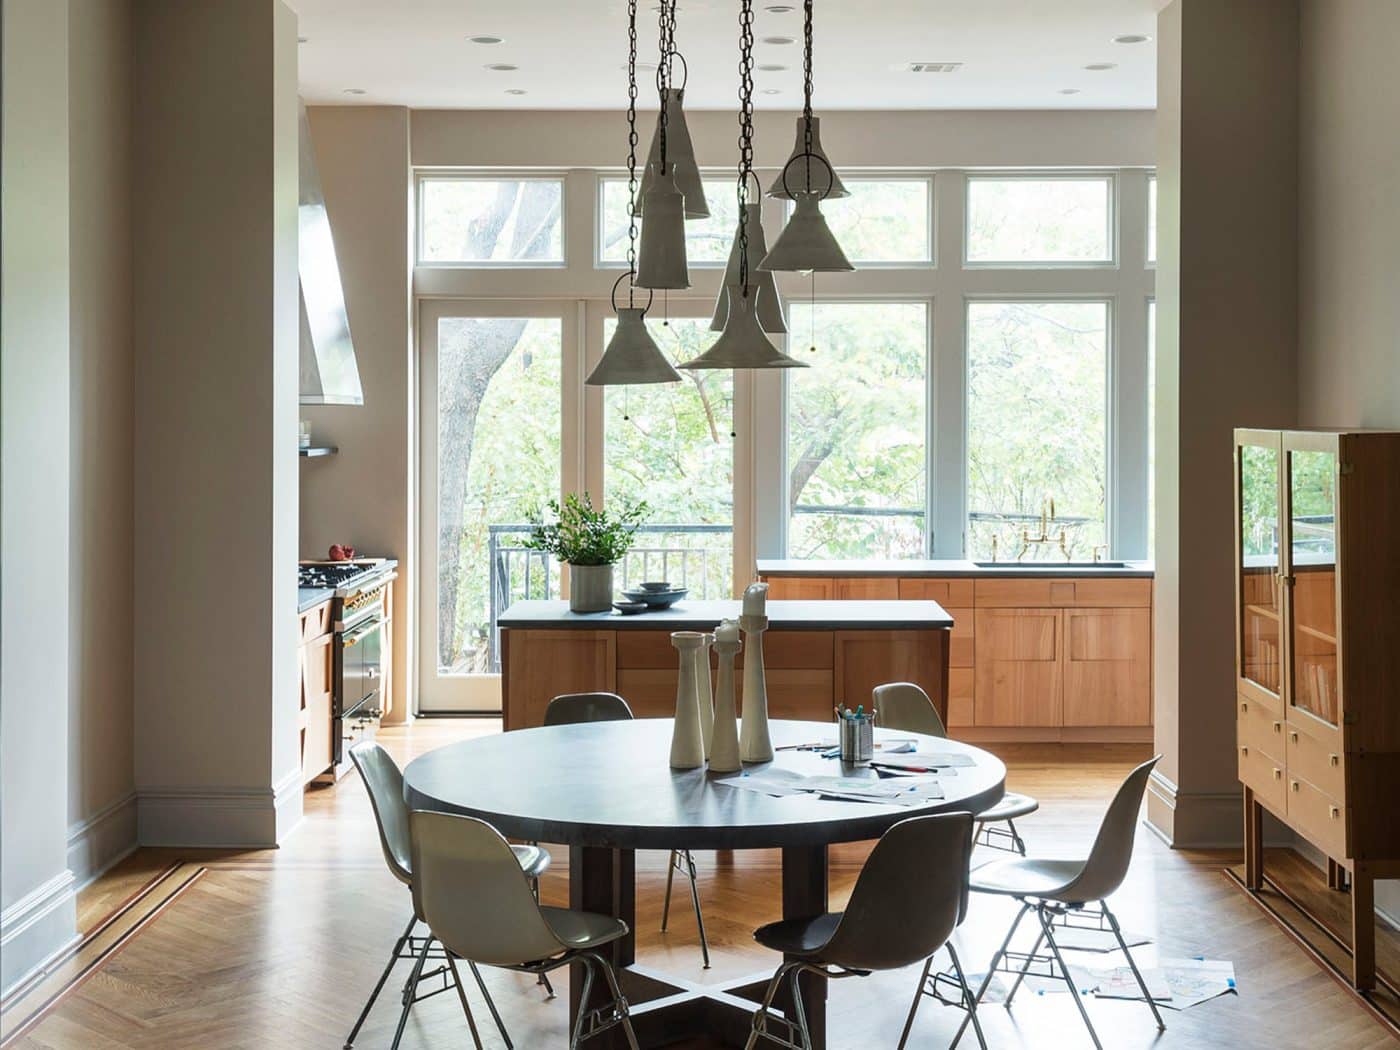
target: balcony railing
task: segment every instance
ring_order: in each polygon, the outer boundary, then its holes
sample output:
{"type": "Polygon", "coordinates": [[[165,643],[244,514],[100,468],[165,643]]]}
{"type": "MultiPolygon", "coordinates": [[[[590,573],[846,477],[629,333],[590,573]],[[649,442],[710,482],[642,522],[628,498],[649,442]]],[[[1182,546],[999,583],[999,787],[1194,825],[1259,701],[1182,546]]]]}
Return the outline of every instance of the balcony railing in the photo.
{"type": "MultiPolygon", "coordinates": [[[[730,597],[733,589],[732,554],[732,527],[718,524],[646,524],[638,528],[638,541],[615,569],[614,583],[617,590],[625,590],[644,580],[665,580],[690,590],[690,597],[702,600],[730,597]]],[[[548,554],[525,547],[522,542],[531,532],[530,524],[495,524],[488,526],[488,554],[490,573],[489,667],[493,672],[500,672],[500,641],[497,619],[513,602],[529,599],[551,599],[559,596],[559,566],[548,554]]]]}

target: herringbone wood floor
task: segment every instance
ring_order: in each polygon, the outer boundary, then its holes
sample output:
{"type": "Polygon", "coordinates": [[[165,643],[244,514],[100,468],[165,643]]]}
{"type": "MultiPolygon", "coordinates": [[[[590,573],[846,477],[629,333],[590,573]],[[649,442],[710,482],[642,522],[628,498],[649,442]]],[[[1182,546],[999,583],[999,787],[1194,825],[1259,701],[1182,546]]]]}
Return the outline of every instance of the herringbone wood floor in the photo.
{"type": "MultiPolygon", "coordinates": [[[[210,866],[209,873],[17,1044],[26,1048],[184,1050],[339,1047],[409,913],[407,894],[384,870],[365,792],[355,776],[308,796],[305,820],[281,850],[234,853],[141,850],[81,895],[81,919],[93,924],[174,856],[210,866]]],[[[1089,1001],[1107,1047],[1298,1047],[1355,1050],[1393,1046],[1388,1034],[1219,873],[1235,854],[1175,852],[1142,831],[1131,873],[1113,905],[1127,928],[1152,935],[1158,944],[1141,952],[1234,960],[1240,992],[1183,1012],[1165,1012],[1169,1030],[1159,1037],[1143,1004],[1089,1001]]],[[[1139,746],[1023,746],[995,748],[1009,762],[1011,787],[1040,797],[1043,808],[1021,827],[1033,853],[1085,850],[1110,791],[1144,753],[1139,746]]],[[[696,857],[715,966],[704,979],[719,979],[770,968],[775,960],[751,941],[752,928],[778,915],[777,855],[758,852],[696,857]]],[[[918,974],[912,970],[832,983],[829,1003],[833,1047],[864,1050],[895,1045],[918,974]]],[[[638,856],[638,959],[657,968],[703,976],[693,922],[685,897],[679,896],[668,935],[658,931],[666,856],[638,856]]],[[[995,1005],[983,1010],[989,1043],[996,1048],[1070,1048],[1090,1045],[1067,995],[1025,996],[1011,1013],[995,1005]]],[[[530,977],[488,970],[487,978],[519,1048],[564,1046],[566,999],[545,1000],[530,977]]],[[[404,1042],[404,1049],[471,1045],[454,997],[446,994],[416,1006],[404,1042]]],[[[956,942],[969,971],[983,967],[1011,919],[1009,906],[977,897],[956,942]]],[[[382,734],[401,762],[452,739],[498,730],[498,723],[427,721],[382,734]]],[[[953,1011],[925,1002],[911,1043],[920,1047],[946,1046],[958,1019],[953,1011]]],[[[367,1048],[386,1046],[398,1016],[394,994],[385,994],[356,1045],[367,1048]]],[[[841,847],[832,856],[832,903],[842,902],[866,853],[865,847],[841,847]]],[[[543,888],[548,902],[566,903],[566,852],[555,849],[555,865],[543,888]]]]}

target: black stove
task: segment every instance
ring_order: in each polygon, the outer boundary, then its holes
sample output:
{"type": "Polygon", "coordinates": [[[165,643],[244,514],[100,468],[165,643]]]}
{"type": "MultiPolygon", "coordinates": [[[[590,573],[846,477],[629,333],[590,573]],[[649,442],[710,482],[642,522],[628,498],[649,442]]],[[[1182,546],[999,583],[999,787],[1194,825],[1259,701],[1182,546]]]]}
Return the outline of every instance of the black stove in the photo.
{"type": "Polygon", "coordinates": [[[379,572],[381,562],[338,561],[305,563],[299,564],[299,587],[337,589],[349,586],[363,578],[368,579],[379,572]]]}

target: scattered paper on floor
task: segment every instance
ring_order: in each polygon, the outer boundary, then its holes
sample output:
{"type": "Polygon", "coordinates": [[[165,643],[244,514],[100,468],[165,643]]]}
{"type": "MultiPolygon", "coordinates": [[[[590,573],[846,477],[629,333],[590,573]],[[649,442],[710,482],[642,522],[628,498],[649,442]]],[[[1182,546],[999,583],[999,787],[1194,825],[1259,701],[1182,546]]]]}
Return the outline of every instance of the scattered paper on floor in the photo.
{"type": "MultiPolygon", "coordinates": [[[[1183,1010],[1236,990],[1233,964],[1228,961],[1197,959],[1165,959],[1158,966],[1142,968],[1141,972],[1153,997],[1159,1004],[1175,1010],[1183,1010]]],[[[1115,967],[1090,967],[1090,973],[1097,983],[1096,994],[1104,998],[1144,999],[1128,965],[1115,967]]]]}

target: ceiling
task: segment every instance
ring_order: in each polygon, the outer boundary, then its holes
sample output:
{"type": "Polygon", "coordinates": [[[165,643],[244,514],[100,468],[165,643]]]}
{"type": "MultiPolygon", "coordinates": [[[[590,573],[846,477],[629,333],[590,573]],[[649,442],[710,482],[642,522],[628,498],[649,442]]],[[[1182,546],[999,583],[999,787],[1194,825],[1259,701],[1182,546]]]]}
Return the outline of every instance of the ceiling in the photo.
{"type": "MultiPolygon", "coordinates": [[[[814,8],[815,104],[818,109],[1149,109],[1155,107],[1155,42],[1115,43],[1121,35],[1156,36],[1156,12],[1166,0],[824,0],[814,8]],[[918,73],[907,71],[911,62],[961,62],[956,73],[918,73]],[[1086,66],[1110,63],[1112,68],[1091,71],[1086,66]]],[[[299,14],[301,89],[308,101],[326,104],[390,104],[421,108],[616,109],[626,104],[626,0],[288,0],[299,14]],[[499,44],[472,43],[472,36],[500,37],[499,44]],[[491,64],[515,65],[515,70],[490,71],[491,64]]],[[[737,101],[737,0],[679,0],[676,44],[692,68],[686,103],[692,109],[731,109],[737,101]]],[[[754,0],[755,64],[788,67],[755,72],[755,103],[758,108],[791,109],[801,105],[802,0],[786,0],[792,11],[770,12],[774,0],[754,0]],[[766,37],[793,37],[795,44],[764,43],[766,37]]],[[[639,0],[639,63],[657,61],[655,0],[639,0]]],[[[654,71],[641,72],[643,106],[653,97],[648,88],[654,71]]]]}

